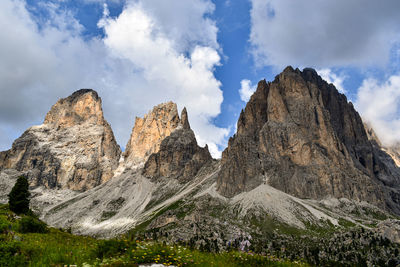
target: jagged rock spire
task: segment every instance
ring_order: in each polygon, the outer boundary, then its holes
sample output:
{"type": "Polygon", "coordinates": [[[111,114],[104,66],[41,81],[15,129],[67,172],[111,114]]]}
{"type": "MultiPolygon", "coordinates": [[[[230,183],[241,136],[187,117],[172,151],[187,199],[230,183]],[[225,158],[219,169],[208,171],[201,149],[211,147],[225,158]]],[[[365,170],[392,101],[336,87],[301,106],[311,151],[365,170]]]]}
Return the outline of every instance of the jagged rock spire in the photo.
{"type": "Polygon", "coordinates": [[[173,131],[180,127],[186,129],[190,129],[186,108],[183,109],[181,113],[181,118],[179,118],[177,106],[174,102],[168,102],[167,103],[163,103],[156,106],[142,118],[136,118],[134,126],[124,154],[125,160],[125,164],[130,165],[135,165],[144,163],[152,153],[158,153],[162,140],[171,135],[173,131]]]}
{"type": "Polygon", "coordinates": [[[181,113],[181,123],[183,128],[186,129],[190,129],[190,126],[187,113],[186,107],[184,107],[181,113]]]}

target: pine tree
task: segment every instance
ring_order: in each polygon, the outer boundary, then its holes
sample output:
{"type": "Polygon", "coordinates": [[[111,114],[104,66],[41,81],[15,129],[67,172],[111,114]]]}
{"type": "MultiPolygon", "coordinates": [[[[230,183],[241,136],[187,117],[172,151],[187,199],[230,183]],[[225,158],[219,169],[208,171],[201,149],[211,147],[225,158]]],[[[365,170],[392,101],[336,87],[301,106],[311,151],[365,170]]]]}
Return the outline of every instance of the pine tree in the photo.
{"type": "Polygon", "coordinates": [[[26,177],[22,176],[20,176],[8,196],[9,198],[9,206],[10,210],[18,214],[27,214],[29,211],[29,198],[30,194],[28,188],[29,190],[29,185],[26,177]]]}

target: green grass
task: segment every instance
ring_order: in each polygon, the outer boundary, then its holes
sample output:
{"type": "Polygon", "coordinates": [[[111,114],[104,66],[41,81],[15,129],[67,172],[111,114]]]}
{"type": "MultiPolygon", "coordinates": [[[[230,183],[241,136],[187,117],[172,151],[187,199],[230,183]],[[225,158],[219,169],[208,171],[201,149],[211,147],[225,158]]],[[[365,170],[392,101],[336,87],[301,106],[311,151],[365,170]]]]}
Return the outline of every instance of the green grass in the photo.
{"type": "Polygon", "coordinates": [[[382,212],[370,209],[368,209],[364,208],[364,212],[366,216],[371,217],[374,219],[381,221],[388,219],[388,216],[382,212]]]}
{"type": "MultiPolygon", "coordinates": [[[[95,265],[116,266],[115,264],[120,264],[120,266],[127,266],[134,263],[140,264],[153,263],[161,263],[165,265],[184,266],[233,266],[231,267],[240,266],[307,266],[306,264],[298,262],[286,262],[271,256],[265,256],[259,255],[249,252],[247,253],[235,251],[219,253],[208,253],[195,250],[191,250],[182,246],[170,246],[152,242],[138,242],[132,243],[128,241],[125,241],[125,249],[119,251],[125,251],[118,256],[111,258],[103,258],[96,262],[95,265]]],[[[104,241],[111,243],[110,246],[115,247],[115,243],[111,241],[104,241]]]]}
{"type": "Polygon", "coordinates": [[[341,218],[340,217],[338,221],[339,225],[340,225],[346,228],[351,228],[356,226],[356,224],[348,220],[341,218]]]}
{"type": "MultiPolygon", "coordinates": [[[[138,264],[155,263],[164,263],[165,265],[186,266],[300,266],[307,266],[299,262],[290,262],[269,256],[263,256],[252,253],[235,251],[219,253],[211,253],[194,250],[181,246],[174,246],[152,242],[125,239],[99,240],[90,237],[76,236],[58,229],[51,228],[45,233],[22,233],[18,232],[20,222],[25,216],[20,217],[8,210],[8,205],[0,205],[0,266],[62,266],[66,265],[89,266],[138,266],[138,264]]],[[[168,208],[175,208],[176,204],[168,208]]]]}
{"type": "MultiPolygon", "coordinates": [[[[183,200],[179,200],[159,210],[154,212],[154,213],[149,219],[138,225],[133,229],[129,231],[127,235],[130,238],[135,236],[139,233],[145,232],[148,226],[153,220],[169,210],[174,210],[178,209],[177,216],[180,219],[186,216],[187,212],[184,212],[181,208],[182,204],[183,206],[183,200]]],[[[193,209],[193,205],[187,208],[191,211],[193,209]]]]}
{"type": "Polygon", "coordinates": [[[97,247],[98,241],[89,237],[75,236],[57,229],[52,228],[46,233],[19,233],[19,223],[28,216],[17,216],[8,210],[8,205],[0,205],[0,224],[7,224],[6,231],[0,231],[0,262],[0,266],[62,266],[65,264],[77,264],[81,267],[83,263],[92,259],[93,250],[97,247]]]}

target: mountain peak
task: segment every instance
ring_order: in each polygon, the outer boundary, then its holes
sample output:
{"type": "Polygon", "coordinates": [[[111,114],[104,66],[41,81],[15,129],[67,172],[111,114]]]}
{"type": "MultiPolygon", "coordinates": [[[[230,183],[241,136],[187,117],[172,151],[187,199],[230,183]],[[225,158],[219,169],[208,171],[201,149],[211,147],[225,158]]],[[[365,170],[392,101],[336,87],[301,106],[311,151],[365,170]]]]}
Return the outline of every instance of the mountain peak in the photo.
{"type": "Polygon", "coordinates": [[[98,95],[97,92],[91,89],[82,89],[75,92],[66,98],[59,99],[56,104],[52,106],[51,110],[47,114],[44,121],[44,124],[54,124],[58,127],[69,127],[89,121],[96,124],[100,125],[104,124],[104,119],[103,115],[101,99],[98,95]]]}
{"type": "Polygon", "coordinates": [[[57,101],[48,112],[42,125],[32,127],[25,131],[23,135],[16,140],[10,150],[2,152],[3,156],[0,155],[0,168],[14,168],[19,171],[26,173],[32,186],[44,186],[50,188],[66,188],[74,190],[84,190],[92,188],[109,180],[117,166],[121,152],[110,126],[103,116],[101,100],[96,91],[89,89],[81,89],[68,96],[57,101]]]}
{"type": "Polygon", "coordinates": [[[290,66],[287,66],[282,72],[282,73],[286,73],[295,72],[295,71],[292,66],[288,65],[290,66]]]}
{"type": "Polygon", "coordinates": [[[158,152],[163,139],[171,135],[171,133],[179,127],[190,129],[190,126],[188,120],[186,108],[182,109],[182,118],[179,118],[177,106],[175,103],[170,101],[171,102],[162,103],[156,106],[142,118],[136,117],[134,126],[124,154],[125,160],[128,164],[137,165],[135,164],[144,163],[151,154],[158,152]]]}
{"type": "Polygon", "coordinates": [[[94,90],[93,89],[89,89],[83,88],[85,89],[80,89],[74,92],[68,97],[65,99],[68,100],[70,102],[72,102],[78,99],[84,95],[87,94],[91,94],[96,100],[99,99],[98,93],[94,90]]]}
{"type": "Polygon", "coordinates": [[[218,191],[225,196],[231,197],[254,188],[263,183],[267,183],[278,189],[297,197],[318,199],[329,196],[367,201],[379,206],[393,207],[397,213],[400,209],[395,205],[396,197],[387,197],[385,181],[394,176],[400,181],[400,176],[389,172],[377,156],[366,134],[361,118],[343,94],[339,93],[334,86],[322,80],[314,69],[306,68],[302,71],[289,66],[271,82],[260,82],[257,89],[239,117],[236,135],[232,138],[222,155],[220,172],[217,185],[218,191]]]}

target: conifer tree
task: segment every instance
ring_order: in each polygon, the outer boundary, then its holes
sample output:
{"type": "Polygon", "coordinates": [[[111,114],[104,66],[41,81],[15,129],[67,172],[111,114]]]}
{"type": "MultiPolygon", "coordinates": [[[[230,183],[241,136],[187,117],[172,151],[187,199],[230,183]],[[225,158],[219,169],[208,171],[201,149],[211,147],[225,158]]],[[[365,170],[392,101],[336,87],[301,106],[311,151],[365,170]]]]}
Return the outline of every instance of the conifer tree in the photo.
{"type": "Polygon", "coordinates": [[[28,188],[29,190],[29,186],[27,178],[24,176],[20,176],[11,191],[8,196],[9,198],[9,206],[10,210],[18,214],[27,214],[29,211],[29,198],[30,194],[28,188]]]}

